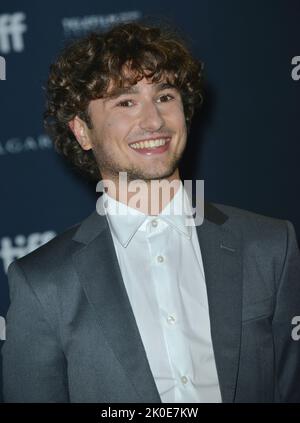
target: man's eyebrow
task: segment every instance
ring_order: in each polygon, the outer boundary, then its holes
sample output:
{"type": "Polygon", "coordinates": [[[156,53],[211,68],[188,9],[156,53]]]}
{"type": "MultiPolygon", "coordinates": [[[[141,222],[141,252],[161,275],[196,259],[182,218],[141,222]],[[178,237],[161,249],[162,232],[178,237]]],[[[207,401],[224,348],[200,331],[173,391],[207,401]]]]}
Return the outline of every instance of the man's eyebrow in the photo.
{"type": "Polygon", "coordinates": [[[139,92],[138,88],[135,86],[131,86],[127,87],[122,87],[113,89],[113,90],[104,97],[104,102],[114,99],[124,94],[135,94],[139,92]]]}
{"type": "MultiPolygon", "coordinates": [[[[103,98],[104,102],[117,98],[122,95],[127,94],[135,94],[139,93],[139,90],[137,86],[133,85],[134,86],[116,88],[114,89],[103,98]]],[[[159,82],[161,83],[154,84],[156,92],[166,89],[176,88],[175,86],[170,83],[166,82],[159,82]]]]}
{"type": "Polygon", "coordinates": [[[166,82],[162,82],[157,84],[156,85],[156,90],[159,91],[166,89],[176,89],[176,86],[170,83],[166,82]]]}

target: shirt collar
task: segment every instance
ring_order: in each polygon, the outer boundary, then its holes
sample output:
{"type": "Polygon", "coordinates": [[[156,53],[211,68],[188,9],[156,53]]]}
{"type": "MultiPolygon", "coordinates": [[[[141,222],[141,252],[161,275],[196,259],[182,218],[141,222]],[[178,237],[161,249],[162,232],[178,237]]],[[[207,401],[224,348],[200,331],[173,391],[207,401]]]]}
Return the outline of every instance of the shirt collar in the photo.
{"type": "Polygon", "coordinates": [[[147,219],[162,219],[170,225],[182,235],[183,235],[190,239],[191,238],[192,230],[191,226],[186,224],[186,216],[191,214],[191,209],[189,199],[181,181],[178,190],[173,198],[161,212],[158,216],[149,216],[123,203],[116,200],[104,192],[102,198],[103,204],[105,205],[104,209],[108,219],[109,225],[114,234],[120,243],[126,248],[129,243],[136,233],[147,219]]]}

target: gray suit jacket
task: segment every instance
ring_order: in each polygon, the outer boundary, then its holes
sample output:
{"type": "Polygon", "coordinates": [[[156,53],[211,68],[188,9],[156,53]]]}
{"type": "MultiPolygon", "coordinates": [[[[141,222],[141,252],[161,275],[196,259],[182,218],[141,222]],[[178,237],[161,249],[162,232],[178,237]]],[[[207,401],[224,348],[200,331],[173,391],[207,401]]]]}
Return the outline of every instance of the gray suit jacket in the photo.
{"type": "MultiPolygon", "coordinates": [[[[107,220],[95,212],[84,221],[25,257],[14,262],[9,269],[9,279],[11,303],[7,317],[7,339],[3,348],[3,388],[5,402],[145,402],[160,402],[160,397],[155,384],[122,278],[107,220]]],[[[292,339],[292,318],[300,314],[300,257],[293,227],[288,221],[274,219],[226,206],[206,204],[204,223],[197,228],[205,270],[214,353],[223,402],[300,402],[300,342],[292,339]]]]}

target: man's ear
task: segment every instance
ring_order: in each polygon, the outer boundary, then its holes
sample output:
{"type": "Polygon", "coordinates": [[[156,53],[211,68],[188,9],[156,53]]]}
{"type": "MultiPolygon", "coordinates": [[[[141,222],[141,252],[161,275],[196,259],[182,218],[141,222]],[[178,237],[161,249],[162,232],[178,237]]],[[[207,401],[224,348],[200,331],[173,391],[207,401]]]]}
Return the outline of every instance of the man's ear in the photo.
{"type": "Polygon", "coordinates": [[[69,127],[73,133],[76,138],[78,142],[84,150],[90,150],[92,147],[89,136],[87,127],[85,122],[77,116],[75,116],[72,120],[68,122],[69,127]]]}

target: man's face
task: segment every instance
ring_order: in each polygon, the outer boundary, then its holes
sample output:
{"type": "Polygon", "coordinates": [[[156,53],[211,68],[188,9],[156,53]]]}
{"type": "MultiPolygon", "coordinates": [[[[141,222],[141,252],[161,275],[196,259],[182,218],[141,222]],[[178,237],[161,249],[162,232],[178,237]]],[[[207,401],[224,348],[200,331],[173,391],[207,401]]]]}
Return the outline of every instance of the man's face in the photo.
{"type": "Polygon", "coordinates": [[[158,83],[153,83],[148,79],[144,78],[136,84],[128,88],[117,91],[111,97],[92,100],[89,105],[89,114],[94,128],[89,129],[85,126],[87,141],[82,148],[88,149],[92,148],[95,156],[103,179],[113,179],[118,178],[120,172],[127,172],[128,181],[137,179],[148,180],[165,178],[172,180],[177,172],[178,165],[185,148],[187,135],[185,119],[181,96],[178,90],[163,81],[158,83]]]}

